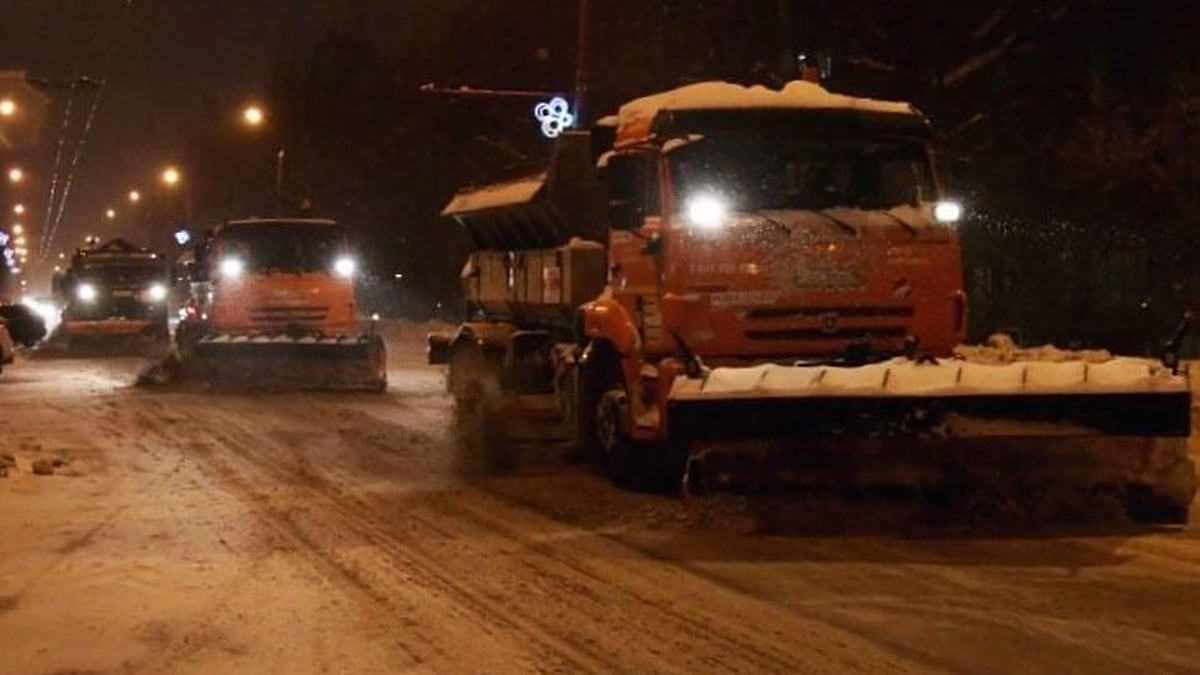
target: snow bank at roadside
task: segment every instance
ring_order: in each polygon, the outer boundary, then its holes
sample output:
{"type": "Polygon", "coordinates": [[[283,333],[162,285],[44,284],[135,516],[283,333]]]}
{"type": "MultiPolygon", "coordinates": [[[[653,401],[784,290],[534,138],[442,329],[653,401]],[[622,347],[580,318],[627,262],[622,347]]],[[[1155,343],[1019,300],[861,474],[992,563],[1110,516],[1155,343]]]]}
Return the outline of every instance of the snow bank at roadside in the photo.
{"type": "Polygon", "coordinates": [[[960,345],[953,350],[955,357],[972,363],[1005,364],[1020,361],[1052,362],[1057,363],[1072,361],[1081,361],[1085,363],[1103,363],[1114,360],[1115,356],[1106,350],[1074,350],[1062,349],[1053,345],[1044,345],[1026,348],[1019,347],[1008,334],[992,334],[984,345],[960,345]]]}

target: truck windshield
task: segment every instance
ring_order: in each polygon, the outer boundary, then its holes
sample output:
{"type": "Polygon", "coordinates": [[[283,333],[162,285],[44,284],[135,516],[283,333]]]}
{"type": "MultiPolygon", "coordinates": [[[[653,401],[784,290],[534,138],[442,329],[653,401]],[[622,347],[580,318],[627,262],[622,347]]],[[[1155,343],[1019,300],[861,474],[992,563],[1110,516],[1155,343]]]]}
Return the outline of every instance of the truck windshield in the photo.
{"type": "Polygon", "coordinates": [[[266,272],[316,272],[328,270],[338,254],[342,252],[344,238],[340,228],[329,225],[317,225],[302,223],[258,223],[251,225],[228,225],[218,238],[224,255],[236,255],[240,257],[248,270],[266,272]]]}
{"type": "Polygon", "coordinates": [[[819,140],[779,137],[713,137],[676,150],[669,155],[677,203],[685,203],[690,195],[701,193],[716,194],[728,200],[732,208],[745,211],[798,208],[818,210],[835,207],[882,209],[936,199],[932,173],[924,147],[920,142],[885,139],[819,140]]]}

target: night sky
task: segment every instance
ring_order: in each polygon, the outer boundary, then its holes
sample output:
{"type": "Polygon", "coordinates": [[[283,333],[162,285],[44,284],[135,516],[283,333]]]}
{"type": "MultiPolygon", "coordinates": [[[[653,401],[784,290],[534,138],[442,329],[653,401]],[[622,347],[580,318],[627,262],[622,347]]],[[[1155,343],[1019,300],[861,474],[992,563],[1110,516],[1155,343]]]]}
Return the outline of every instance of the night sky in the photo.
{"type": "MultiPolygon", "coordinates": [[[[356,31],[382,41],[395,28],[401,2],[372,1],[355,3],[351,10],[337,0],[0,0],[0,70],[22,70],[41,77],[66,78],[82,75],[105,79],[103,95],[54,249],[71,248],[83,234],[117,235],[131,228],[129,220],[106,226],[101,215],[107,206],[124,207],[127,190],[137,187],[150,195],[157,171],[178,154],[182,138],[192,124],[212,123],[200,113],[203,100],[229,101],[233,107],[264,94],[273,65],[307,48],[324,31],[352,23],[356,31]]],[[[52,166],[65,104],[64,92],[48,92],[53,100],[39,143],[4,158],[28,166],[34,178],[21,198],[36,212],[28,221],[40,238],[52,166]]],[[[91,96],[76,97],[76,121],[89,104],[91,96]]]]}

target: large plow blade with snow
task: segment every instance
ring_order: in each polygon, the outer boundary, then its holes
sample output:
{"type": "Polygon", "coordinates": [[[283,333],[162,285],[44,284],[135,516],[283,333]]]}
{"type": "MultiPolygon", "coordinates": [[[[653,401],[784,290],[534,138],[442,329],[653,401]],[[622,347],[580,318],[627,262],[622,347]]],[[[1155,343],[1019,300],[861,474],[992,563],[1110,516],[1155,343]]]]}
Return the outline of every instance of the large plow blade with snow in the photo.
{"type": "Polygon", "coordinates": [[[383,391],[387,385],[386,352],[382,338],[375,334],[329,336],[316,334],[300,336],[281,334],[258,333],[207,335],[179,348],[183,375],[190,380],[199,380],[211,385],[240,389],[299,390],[350,390],[383,391]]]}
{"type": "Polygon", "coordinates": [[[939,491],[969,490],[973,486],[1004,487],[1010,495],[1041,495],[1061,489],[1117,496],[1137,520],[1184,522],[1195,490],[1195,470],[1186,450],[1191,418],[1191,396],[1186,379],[1143,359],[1117,358],[1102,362],[1021,362],[993,365],[952,360],[922,363],[899,360],[852,368],[765,365],[751,368],[716,368],[701,378],[676,380],[667,409],[673,436],[688,441],[691,449],[686,484],[692,491],[772,486],[939,491]]]}

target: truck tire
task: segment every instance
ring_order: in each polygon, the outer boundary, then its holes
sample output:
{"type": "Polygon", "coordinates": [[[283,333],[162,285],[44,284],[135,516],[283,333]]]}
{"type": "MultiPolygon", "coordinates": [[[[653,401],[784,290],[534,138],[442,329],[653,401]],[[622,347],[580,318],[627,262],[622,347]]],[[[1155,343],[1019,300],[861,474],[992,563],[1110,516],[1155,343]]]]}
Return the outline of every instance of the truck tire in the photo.
{"type": "Polygon", "coordinates": [[[630,427],[628,399],[624,387],[610,389],[602,394],[595,402],[592,408],[594,418],[592,431],[598,458],[606,474],[615,485],[628,488],[636,488],[640,486],[639,455],[638,450],[645,449],[635,447],[635,443],[630,434],[630,427]]]}
{"type": "Polygon", "coordinates": [[[578,378],[577,434],[587,458],[600,466],[611,481],[619,487],[644,492],[678,492],[683,471],[683,454],[675,444],[665,441],[646,441],[634,439],[632,434],[633,422],[631,402],[621,373],[619,355],[606,343],[592,343],[585,352],[578,378]]]}
{"type": "Polygon", "coordinates": [[[596,430],[600,402],[605,393],[623,387],[619,367],[619,358],[611,346],[604,342],[592,342],[582,348],[576,363],[574,419],[577,443],[581,459],[603,465],[605,452],[598,439],[596,430]]]}

